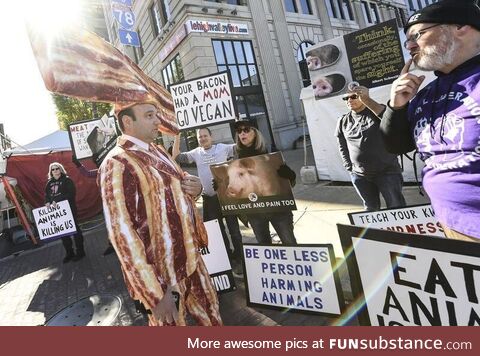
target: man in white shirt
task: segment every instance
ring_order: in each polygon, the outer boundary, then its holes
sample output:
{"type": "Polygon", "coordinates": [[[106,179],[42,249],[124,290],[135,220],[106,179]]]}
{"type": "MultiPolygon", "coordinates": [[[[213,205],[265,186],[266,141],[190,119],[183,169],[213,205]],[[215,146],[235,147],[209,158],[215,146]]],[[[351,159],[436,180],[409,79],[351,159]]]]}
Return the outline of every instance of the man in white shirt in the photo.
{"type": "Polygon", "coordinates": [[[202,128],[197,130],[197,139],[200,146],[185,153],[180,153],[179,147],[180,143],[180,134],[176,137],[173,149],[172,157],[179,163],[195,163],[198,170],[198,174],[203,186],[203,191],[202,195],[203,201],[203,217],[204,221],[218,219],[223,238],[230,258],[234,265],[233,272],[238,276],[242,274],[240,261],[242,254],[242,236],[240,232],[237,216],[231,215],[223,216],[221,210],[217,195],[213,188],[212,183],[213,177],[209,165],[224,162],[233,157],[235,144],[226,144],[220,143],[216,144],[212,144],[212,138],[210,128],[202,128]],[[225,218],[233,245],[233,252],[230,248],[230,243],[227,236],[223,219],[225,218]]]}

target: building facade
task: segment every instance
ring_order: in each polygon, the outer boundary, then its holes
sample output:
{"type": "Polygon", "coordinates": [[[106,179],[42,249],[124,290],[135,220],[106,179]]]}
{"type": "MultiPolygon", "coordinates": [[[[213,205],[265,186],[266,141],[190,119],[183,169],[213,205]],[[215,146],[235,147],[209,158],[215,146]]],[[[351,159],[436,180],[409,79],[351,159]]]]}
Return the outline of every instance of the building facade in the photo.
{"type": "MultiPolygon", "coordinates": [[[[135,16],[135,30],[139,35],[141,46],[137,48],[120,45],[118,35],[119,24],[112,17],[110,0],[104,0],[104,10],[111,42],[134,60],[151,77],[165,86],[181,81],[228,70],[232,78],[239,116],[254,120],[270,145],[274,143],[278,149],[290,149],[303,132],[304,116],[300,96],[301,89],[310,85],[304,53],[308,47],[334,37],[394,18],[403,25],[411,12],[432,2],[428,0],[415,1],[395,0],[391,1],[333,0],[132,0],[132,9],[135,16]]],[[[231,141],[232,133],[228,124],[213,126],[215,141],[231,141]]],[[[163,140],[168,143],[169,137],[163,140]]]]}

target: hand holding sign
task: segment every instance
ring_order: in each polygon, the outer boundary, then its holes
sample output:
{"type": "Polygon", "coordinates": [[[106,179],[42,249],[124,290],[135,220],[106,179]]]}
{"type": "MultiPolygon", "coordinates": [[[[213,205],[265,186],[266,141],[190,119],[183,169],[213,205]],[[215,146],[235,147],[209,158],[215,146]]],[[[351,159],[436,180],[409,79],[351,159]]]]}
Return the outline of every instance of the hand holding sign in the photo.
{"type": "Polygon", "coordinates": [[[406,63],[401,72],[399,77],[392,84],[390,98],[390,106],[394,109],[398,109],[404,107],[416,94],[418,90],[425,78],[424,75],[419,76],[409,73],[409,70],[413,60],[411,59],[406,63]]]}

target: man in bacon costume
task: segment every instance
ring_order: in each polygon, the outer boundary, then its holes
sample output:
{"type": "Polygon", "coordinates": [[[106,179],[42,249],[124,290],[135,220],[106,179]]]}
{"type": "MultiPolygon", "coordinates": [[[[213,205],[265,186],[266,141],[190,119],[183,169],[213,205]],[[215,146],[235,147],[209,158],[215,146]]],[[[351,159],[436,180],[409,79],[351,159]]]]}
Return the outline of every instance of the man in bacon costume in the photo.
{"type": "Polygon", "coordinates": [[[185,325],[185,311],[189,312],[200,325],[221,325],[216,293],[198,250],[202,246],[206,243],[206,231],[194,205],[192,196],[201,194],[201,185],[190,176],[186,176],[164,149],[151,143],[158,134],[157,127],[160,122],[155,105],[146,103],[132,106],[119,112],[117,118],[123,134],[119,139],[116,147],[108,154],[99,171],[105,218],[111,241],[120,259],[126,283],[132,297],[141,301],[150,312],[150,325],[162,325],[162,323],[185,325]],[[177,292],[180,298],[178,314],[172,295],[172,291],[177,292]]]}
{"type": "Polygon", "coordinates": [[[48,38],[38,31],[30,31],[29,35],[34,53],[47,89],[53,92],[86,100],[114,103],[117,118],[123,134],[118,140],[117,145],[106,157],[99,170],[99,179],[109,237],[118,255],[128,290],[133,298],[141,301],[149,313],[149,325],[186,325],[185,316],[187,312],[201,325],[221,325],[217,294],[198,250],[207,244],[206,230],[196,210],[193,197],[200,195],[202,188],[197,177],[186,175],[162,148],[151,143],[158,135],[158,130],[172,134],[178,133],[171,96],[164,88],[143,73],[139,67],[115,48],[97,36],[87,31],[64,31],[58,38],[48,38]]]}

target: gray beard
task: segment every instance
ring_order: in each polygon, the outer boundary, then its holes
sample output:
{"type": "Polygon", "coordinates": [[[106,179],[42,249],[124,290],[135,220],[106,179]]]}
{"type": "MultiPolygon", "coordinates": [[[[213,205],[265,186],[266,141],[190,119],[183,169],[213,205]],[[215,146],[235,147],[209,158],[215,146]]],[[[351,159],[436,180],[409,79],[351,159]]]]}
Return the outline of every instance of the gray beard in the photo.
{"type": "Polygon", "coordinates": [[[437,44],[425,47],[417,56],[419,57],[415,62],[416,66],[420,69],[426,71],[431,71],[440,70],[445,67],[452,64],[456,54],[458,50],[458,44],[453,40],[453,36],[449,36],[449,34],[444,33],[439,39],[437,44]]]}

